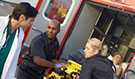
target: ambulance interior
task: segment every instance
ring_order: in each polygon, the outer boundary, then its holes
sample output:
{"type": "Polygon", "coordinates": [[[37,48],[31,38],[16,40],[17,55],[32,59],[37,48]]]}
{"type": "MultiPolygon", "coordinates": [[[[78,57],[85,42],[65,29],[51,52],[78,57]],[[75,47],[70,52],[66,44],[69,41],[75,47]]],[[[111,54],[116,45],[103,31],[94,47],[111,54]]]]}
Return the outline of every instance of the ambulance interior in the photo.
{"type": "MultiPolygon", "coordinates": [[[[111,0],[94,0],[90,1],[86,1],[83,6],[77,21],[75,25],[74,29],[71,34],[67,41],[63,50],[63,55],[62,53],[61,58],[65,58],[70,53],[77,52],[78,49],[83,48],[84,48],[87,41],[87,39],[94,37],[99,38],[103,43],[104,44],[108,46],[107,56],[114,52],[115,51],[119,51],[123,56],[124,57],[123,62],[129,62],[134,55],[133,54],[134,51],[135,53],[135,25],[134,27],[135,21],[135,13],[134,15],[135,6],[134,8],[135,3],[133,4],[132,8],[129,9],[121,7],[121,6],[126,5],[122,3],[122,2],[114,2],[114,5],[110,5],[103,2],[104,1],[109,1],[111,0]],[[102,2],[104,3],[100,3],[100,1],[102,2]],[[121,5],[120,5],[121,3],[123,4],[121,5]],[[99,1],[99,3],[97,2],[99,1]],[[76,45],[73,45],[74,44],[76,45]]],[[[126,63],[125,68],[125,70],[128,64],[126,63]]],[[[110,3],[113,4],[113,2],[110,3]]],[[[128,6],[127,4],[126,7],[128,6]]]]}
{"type": "Polygon", "coordinates": [[[124,57],[124,61],[128,60],[128,56],[130,51],[134,51],[135,47],[134,48],[135,30],[134,24],[135,22],[135,17],[134,12],[130,11],[124,10],[124,8],[120,9],[116,7],[111,6],[97,3],[98,2],[93,2],[94,0],[92,1],[86,1],[83,6],[77,21],[71,35],[70,36],[65,45],[65,49],[63,49],[63,55],[61,56],[68,55],[64,53],[67,52],[71,52],[76,50],[74,49],[84,48],[85,46],[85,44],[88,38],[95,37],[96,37],[103,41],[103,43],[108,45],[109,48],[108,53],[108,54],[114,51],[115,50],[117,50],[121,52],[125,58],[124,57]],[[72,46],[73,43],[77,44],[79,46],[72,46]],[[78,38],[80,39],[75,39],[78,38]],[[78,36],[75,36],[76,35],[78,36]],[[79,41],[76,41],[77,40],[79,41]]]}

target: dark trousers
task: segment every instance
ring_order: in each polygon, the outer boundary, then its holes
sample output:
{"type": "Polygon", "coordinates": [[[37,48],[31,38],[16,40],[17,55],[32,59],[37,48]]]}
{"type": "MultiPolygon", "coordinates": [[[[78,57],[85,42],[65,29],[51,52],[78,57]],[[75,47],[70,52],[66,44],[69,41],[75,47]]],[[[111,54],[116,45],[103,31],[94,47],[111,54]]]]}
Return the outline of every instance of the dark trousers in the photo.
{"type": "MultiPolygon", "coordinates": [[[[43,75],[35,74],[30,73],[30,71],[27,71],[30,69],[23,69],[19,66],[18,65],[16,72],[16,79],[43,79],[43,75]]],[[[32,71],[31,70],[31,72],[32,72],[32,71]]]]}

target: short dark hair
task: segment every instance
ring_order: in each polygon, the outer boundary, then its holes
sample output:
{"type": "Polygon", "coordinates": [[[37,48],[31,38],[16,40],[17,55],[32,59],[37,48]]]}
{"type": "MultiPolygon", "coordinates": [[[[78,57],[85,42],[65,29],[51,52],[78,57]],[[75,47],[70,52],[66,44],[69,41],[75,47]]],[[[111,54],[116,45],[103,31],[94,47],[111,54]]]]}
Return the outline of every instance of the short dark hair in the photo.
{"type": "Polygon", "coordinates": [[[122,53],[121,53],[117,51],[116,51],[113,53],[112,54],[113,57],[117,55],[121,56],[122,59],[123,57],[122,53]]]}
{"type": "Polygon", "coordinates": [[[28,3],[26,2],[21,2],[21,3],[16,5],[11,16],[12,17],[17,20],[19,19],[19,16],[23,14],[26,18],[27,19],[30,17],[36,17],[36,16],[38,12],[35,8],[28,3]]]}

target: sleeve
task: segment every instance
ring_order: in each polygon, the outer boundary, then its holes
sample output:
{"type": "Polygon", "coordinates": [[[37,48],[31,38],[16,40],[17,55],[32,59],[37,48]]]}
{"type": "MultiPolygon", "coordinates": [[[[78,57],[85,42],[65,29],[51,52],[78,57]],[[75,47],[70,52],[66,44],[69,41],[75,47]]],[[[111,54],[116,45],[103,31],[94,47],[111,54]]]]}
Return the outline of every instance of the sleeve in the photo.
{"type": "Polygon", "coordinates": [[[87,63],[85,60],[84,65],[82,65],[82,67],[80,75],[80,79],[93,79],[91,77],[93,69],[92,63],[91,62],[87,63]]]}
{"type": "Polygon", "coordinates": [[[46,58],[44,50],[44,45],[41,38],[37,37],[36,39],[33,39],[32,43],[31,41],[30,50],[30,55],[33,56],[38,56],[42,58],[46,58]]]}

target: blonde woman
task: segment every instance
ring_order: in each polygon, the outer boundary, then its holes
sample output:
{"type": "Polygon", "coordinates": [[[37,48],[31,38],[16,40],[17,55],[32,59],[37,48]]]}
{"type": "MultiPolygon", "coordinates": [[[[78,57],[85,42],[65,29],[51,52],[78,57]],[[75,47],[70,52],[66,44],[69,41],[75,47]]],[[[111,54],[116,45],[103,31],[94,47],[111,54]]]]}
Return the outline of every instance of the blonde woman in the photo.
{"type": "Polygon", "coordinates": [[[112,67],[113,63],[111,61],[104,57],[100,55],[100,52],[99,52],[102,46],[102,43],[99,39],[95,38],[91,38],[91,40],[90,38],[86,44],[84,51],[84,55],[86,60],[85,61],[82,66],[81,72],[80,75],[80,79],[113,79],[113,72],[112,67]]]}

